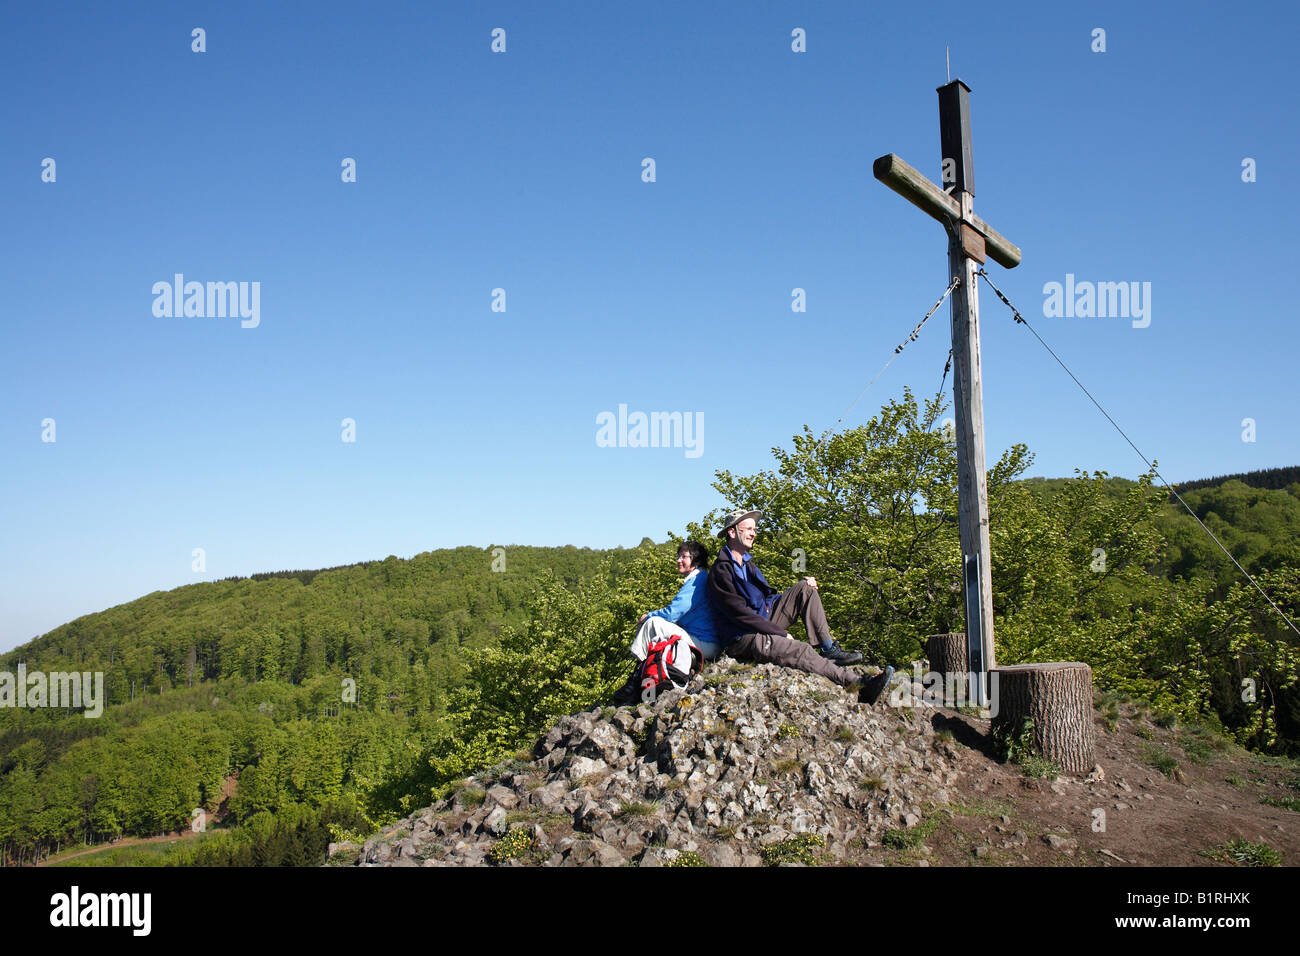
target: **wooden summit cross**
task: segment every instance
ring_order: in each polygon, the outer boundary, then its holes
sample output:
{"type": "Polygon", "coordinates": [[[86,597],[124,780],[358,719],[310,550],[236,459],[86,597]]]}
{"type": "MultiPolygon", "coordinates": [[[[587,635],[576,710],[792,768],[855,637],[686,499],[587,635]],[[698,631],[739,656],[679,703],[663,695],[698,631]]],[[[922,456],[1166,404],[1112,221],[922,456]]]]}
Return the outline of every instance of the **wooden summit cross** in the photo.
{"type": "Polygon", "coordinates": [[[875,177],[944,225],[949,237],[949,278],[959,280],[952,292],[951,320],[959,507],[959,532],[963,561],[967,631],[965,635],[934,635],[930,641],[931,670],[943,673],[970,672],[975,676],[970,688],[974,703],[992,708],[995,733],[1001,727],[1014,736],[1027,716],[1033,723],[1034,743],[1041,754],[1069,772],[1080,772],[1093,766],[1091,668],[1081,663],[1030,664],[997,669],[995,657],[978,310],[977,269],[989,258],[1009,269],[1021,263],[1021,250],[975,214],[969,87],[958,78],[938,88],[942,158],[942,186],[937,186],[895,154],[886,154],[872,164],[875,177]],[[992,684],[985,685],[986,675],[997,672],[992,684]]]}

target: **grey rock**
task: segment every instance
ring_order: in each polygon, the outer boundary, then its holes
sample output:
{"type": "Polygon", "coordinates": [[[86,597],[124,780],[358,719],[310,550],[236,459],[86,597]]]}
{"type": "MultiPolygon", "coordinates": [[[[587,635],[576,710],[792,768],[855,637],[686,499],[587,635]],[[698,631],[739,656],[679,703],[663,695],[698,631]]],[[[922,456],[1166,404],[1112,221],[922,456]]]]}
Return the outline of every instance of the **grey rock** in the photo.
{"type": "Polygon", "coordinates": [[[518,805],[520,800],[517,794],[501,785],[490,787],[486,792],[485,802],[490,803],[508,810],[512,809],[518,805]]]}
{"type": "Polygon", "coordinates": [[[492,809],[485,818],[481,826],[482,830],[495,836],[502,836],[506,831],[507,827],[506,822],[506,810],[499,806],[492,809]]]}

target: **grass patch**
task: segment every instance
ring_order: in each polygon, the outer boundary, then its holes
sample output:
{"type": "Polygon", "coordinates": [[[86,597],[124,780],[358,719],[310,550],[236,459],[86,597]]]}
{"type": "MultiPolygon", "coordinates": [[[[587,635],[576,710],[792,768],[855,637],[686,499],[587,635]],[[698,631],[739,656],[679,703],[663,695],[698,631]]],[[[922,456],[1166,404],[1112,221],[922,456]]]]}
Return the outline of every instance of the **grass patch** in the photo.
{"type": "MultiPolygon", "coordinates": [[[[196,840],[209,839],[210,833],[196,838],[167,840],[154,843],[119,846],[108,845],[99,850],[79,856],[65,857],[61,854],[47,861],[46,866],[78,868],[156,866],[164,865],[173,854],[181,854],[196,840]]],[[[359,846],[355,852],[360,853],[359,846]]]]}
{"type": "Polygon", "coordinates": [[[486,773],[489,778],[499,777],[507,773],[518,773],[536,770],[531,761],[531,754],[527,751],[521,751],[494,766],[486,773]]]}
{"type": "Polygon", "coordinates": [[[825,703],[830,700],[835,696],[828,692],[817,690],[806,692],[806,697],[816,703],[825,703]]]}
{"type": "Polygon", "coordinates": [[[777,866],[784,863],[795,863],[813,867],[819,863],[818,850],[826,845],[824,838],[816,834],[801,834],[793,838],[766,846],[762,851],[765,864],[769,866],[777,866]]]}
{"type": "Polygon", "coordinates": [[[531,808],[529,809],[519,809],[508,811],[505,817],[505,822],[507,826],[517,823],[534,821],[541,813],[541,808],[531,808]]]}
{"type": "Polygon", "coordinates": [[[834,732],[834,738],[839,741],[844,742],[849,742],[856,739],[856,733],[848,726],[842,725],[834,732]]]}
{"type": "Polygon", "coordinates": [[[955,735],[949,730],[945,729],[937,732],[934,736],[934,743],[936,747],[942,745],[950,745],[955,743],[955,735]]]}
{"type": "Polygon", "coordinates": [[[1117,696],[1106,694],[1103,698],[1098,709],[1099,715],[1105,724],[1107,731],[1113,734],[1116,730],[1121,716],[1119,701],[1117,696]]]}
{"type": "Polygon", "coordinates": [[[1142,726],[1136,726],[1133,731],[1135,735],[1143,739],[1149,740],[1153,740],[1155,735],[1153,731],[1150,728],[1142,726]]]}
{"type": "Polygon", "coordinates": [[[729,840],[735,837],[739,829],[739,824],[728,824],[715,829],[713,833],[714,838],[720,840],[729,840]]]}
{"type": "Polygon", "coordinates": [[[648,802],[642,801],[629,801],[622,804],[615,816],[621,817],[652,816],[658,811],[661,805],[659,801],[648,802]]]}
{"type": "Polygon", "coordinates": [[[1053,762],[1037,756],[1030,756],[1019,760],[1018,765],[1023,776],[1033,778],[1054,778],[1060,775],[1061,771],[1059,766],[1053,762]]]}
{"type": "Polygon", "coordinates": [[[486,797],[486,791],[481,789],[467,787],[459,792],[457,796],[460,802],[464,805],[470,807],[480,806],[484,801],[486,797]]]}
{"type": "Polygon", "coordinates": [[[1224,778],[1225,782],[1235,787],[1243,787],[1247,782],[1242,778],[1234,774],[1224,778]]]}
{"type": "Polygon", "coordinates": [[[772,765],[773,770],[779,777],[791,773],[802,772],[803,768],[802,762],[794,758],[783,758],[773,762],[772,765]]]}
{"type": "Polygon", "coordinates": [[[1148,765],[1164,774],[1172,779],[1179,768],[1178,760],[1160,747],[1145,747],[1143,756],[1148,765]]]}
{"type": "Polygon", "coordinates": [[[1201,855],[1217,861],[1230,863],[1237,866],[1276,867],[1281,865],[1281,856],[1276,850],[1264,843],[1257,843],[1236,839],[1199,852],[1201,855]]]}
{"type": "Polygon", "coordinates": [[[1197,764],[1205,764],[1214,756],[1215,750],[1209,741],[1202,737],[1184,735],[1178,742],[1184,753],[1191,762],[1197,764]]]}
{"type": "Polygon", "coordinates": [[[1294,797],[1284,797],[1280,798],[1272,797],[1264,797],[1261,802],[1267,805],[1289,810],[1295,812],[1300,812],[1300,798],[1294,797]]]}
{"type": "Polygon", "coordinates": [[[1154,714],[1151,721],[1158,726],[1167,729],[1173,729],[1177,727],[1179,720],[1178,713],[1171,711],[1161,711],[1154,714]]]}
{"type": "Polygon", "coordinates": [[[737,731],[733,723],[724,719],[711,722],[706,729],[706,733],[716,737],[733,738],[737,735],[737,731]]]}
{"type": "Polygon", "coordinates": [[[999,817],[1003,815],[1011,816],[1014,810],[1012,806],[1000,802],[988,800],[974,800],[968,803],[955,802],[949,805],[948,809],[954,814],[962,816],[970,816],[999,817]]]}
{"type": "Polygon", "coordinates": [[[861,787],[866,790],[871,791],[877,791],[883,789],[885,785],[883,778],[877,777],[864,778],[861,782],[861,787]]]}
{"type": "Polygon", "coordinates": [[[941,821],[941,815],[936,813],[911,828],[897,829],[888,830],[882,837],[882,844],[892,849],[901,850],[914,848],[921,845],[935,833],[941,821]]]}

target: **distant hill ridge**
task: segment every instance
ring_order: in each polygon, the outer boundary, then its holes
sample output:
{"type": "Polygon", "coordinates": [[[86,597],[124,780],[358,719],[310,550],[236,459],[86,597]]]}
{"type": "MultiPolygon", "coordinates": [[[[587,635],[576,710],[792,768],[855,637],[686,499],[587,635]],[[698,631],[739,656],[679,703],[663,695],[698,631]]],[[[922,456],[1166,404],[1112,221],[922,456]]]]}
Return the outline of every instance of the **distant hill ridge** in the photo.
{"type": "Polygon", "coordinates": [[[1271,490],[1285,490],[1291,485],[1300,481],[1300,465],[1267,469],[1197,480],[1175,484],[1174,488],[1181,493],[1187,491],[1210,487],[1217,487],[1233,480],[1239,481],[1248,486],[1271,490]]]}

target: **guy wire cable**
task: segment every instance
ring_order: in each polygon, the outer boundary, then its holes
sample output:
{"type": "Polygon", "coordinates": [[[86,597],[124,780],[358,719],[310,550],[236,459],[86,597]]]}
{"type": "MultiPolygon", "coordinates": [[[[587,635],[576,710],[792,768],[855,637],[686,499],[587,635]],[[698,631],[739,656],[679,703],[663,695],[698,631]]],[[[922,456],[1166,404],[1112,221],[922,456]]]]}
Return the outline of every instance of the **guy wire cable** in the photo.
{"type": "Polygon", "coordinates": [[[1065,364],[1038,334],[1004,294],[994,285],[985,270],[981,268],[977,271],[999,299],[1010,309],[1016,322],[1025,326],[1036,338],[1115,428],[1174,497],[1218,546],[1240,572],[1264,598],[1293,631],[1300,635],[1300,630],[1296,626],[1205,524],[1201,520],[1120,427],[1065,364]]]}

